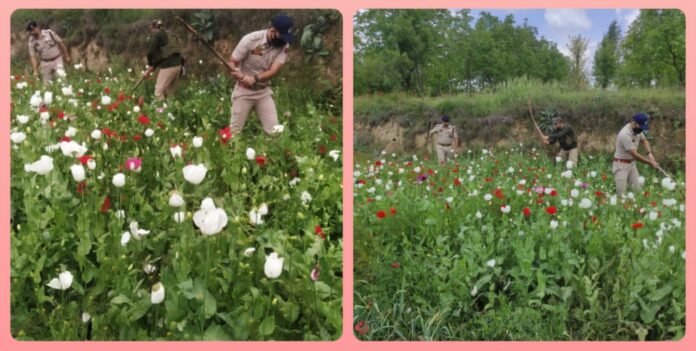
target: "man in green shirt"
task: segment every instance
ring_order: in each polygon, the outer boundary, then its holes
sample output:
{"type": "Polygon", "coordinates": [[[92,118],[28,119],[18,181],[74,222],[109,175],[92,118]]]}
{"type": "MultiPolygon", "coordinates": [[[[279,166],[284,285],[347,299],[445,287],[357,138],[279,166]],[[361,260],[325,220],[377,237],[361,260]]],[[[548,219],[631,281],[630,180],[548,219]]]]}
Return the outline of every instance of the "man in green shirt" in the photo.
{"type": "Polygon", "coordinates": [[[578,160],[578,147],[575,133],[572,127],[566,123],[562,117],[556,117],[554,120],[554,125],[555,129],[553,133],[547,136],[544,136],[544,143],[551,145],[558,142],[560,146],[560,150],[557,155],[557,159],[573,162],[569,166],[571,168],[577,164],[578,160]]]}
{"type": "Polygon", "coordinates": [[[161,20],[155,20],[150,24],[150,29],[152,36],[149,45],[147,55],[147,69],[144,75],[148,78],[157,68],[159,71],[155,87],[155,98],[162,99],[173,96],[182,70],[183,56],[178,52],[173,52],[170,45],[170,52],[165,49],[169,43],[169,37],[163,28],[163,24],[161,20]]]}

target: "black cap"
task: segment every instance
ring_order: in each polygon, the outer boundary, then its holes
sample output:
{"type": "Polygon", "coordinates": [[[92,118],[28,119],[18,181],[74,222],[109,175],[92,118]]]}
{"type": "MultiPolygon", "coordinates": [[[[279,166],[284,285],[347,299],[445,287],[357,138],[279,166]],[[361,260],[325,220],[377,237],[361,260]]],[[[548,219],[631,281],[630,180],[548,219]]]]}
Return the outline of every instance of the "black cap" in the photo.
{"type": "Polygon", "coordinates": [[[28,22],[26,26],[26,31],[30,31],[34,29],[36,27],[38,27],[38,23],[36,21],[32,20],[28,22]]]}
{"type": "Polygon", "coordinates": [[[442,121],[444,122],[448,122],[450,121],[450,117],[446,115],[443,115],[441,118],[442,121]]]}
{"type": "Polygon", "coordinates": [[[294,37],[291,33],[292,28],[294,24],[292,18],[286,15],[278,15],[273,18],[271,23],[272,27],[278,31],[281,39],[289,44],[294,42],[294,37]]]}

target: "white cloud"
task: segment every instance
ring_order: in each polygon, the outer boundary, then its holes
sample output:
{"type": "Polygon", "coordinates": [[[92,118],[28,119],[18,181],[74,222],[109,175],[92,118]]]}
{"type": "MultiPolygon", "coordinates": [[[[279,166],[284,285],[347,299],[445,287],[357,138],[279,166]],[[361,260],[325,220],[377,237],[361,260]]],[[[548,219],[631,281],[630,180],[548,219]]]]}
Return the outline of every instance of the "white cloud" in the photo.
{"type": "Polygon", "coordinates": [[[585,9],[546,9],[544,15],[544,17],[548,24],[553,28],[569,32],[580,31],[585,31],[591,29],[592,23],[588,17],[585,9]]]}
{"type": "Polygon", "coordinates": [[[623,32],[625,33],[633,22],[637,19],[640,13],[640,9],[616,9],[616,15],[617,21],[622,29],[623,32]]]}

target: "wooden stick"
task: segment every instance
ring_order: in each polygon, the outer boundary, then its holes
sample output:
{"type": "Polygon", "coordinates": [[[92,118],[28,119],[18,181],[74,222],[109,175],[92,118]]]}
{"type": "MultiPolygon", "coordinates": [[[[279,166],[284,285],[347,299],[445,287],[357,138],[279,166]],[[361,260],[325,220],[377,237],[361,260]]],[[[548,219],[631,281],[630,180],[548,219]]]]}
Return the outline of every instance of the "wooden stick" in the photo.
{"type": "Polygon", "coordinates": [[[528,97],[528,107],[531,119],[532,119],[534,124],[535,128],[539,134],[541,139],[542,139],[543,142],[545,136],[539,127],[534,117],[531,105],[531,99],[532,98],[528,97]]]}

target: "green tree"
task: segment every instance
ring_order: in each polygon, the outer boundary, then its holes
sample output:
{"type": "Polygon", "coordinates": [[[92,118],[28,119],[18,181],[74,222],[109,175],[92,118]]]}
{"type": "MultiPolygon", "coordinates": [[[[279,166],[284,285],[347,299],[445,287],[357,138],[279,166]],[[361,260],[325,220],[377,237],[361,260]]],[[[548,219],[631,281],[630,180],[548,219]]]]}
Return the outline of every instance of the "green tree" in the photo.
{"type": "Polygon", "coordinates": [[[613,21],[610,25],[608,29],[599,45],[594,57],[593,74],[597,85],[604,89],[606,89],[615,78],[619,67],[619,52],[620,30],[616,21],[613,21]]]}
{"type": "Polygon", "coordinates": [[[570,84],[576,88],[584,88],[589,84],[584,70],[587,61],[586,54],[588,46],[588,39],[579,34],[571,37],[567,45],[570,55],[569,61],[570,65],[569,80],[570,84]]]}
{"type": "Polygon", "coordinates": [[[685,15],[679,10],[641,10],[637,19],[632,23],[622,44],[623,64],[620,70],[620,84],[627,86],[648,86],[652,85],[685,87],[686,58],[685,45],[685,15]]]}

